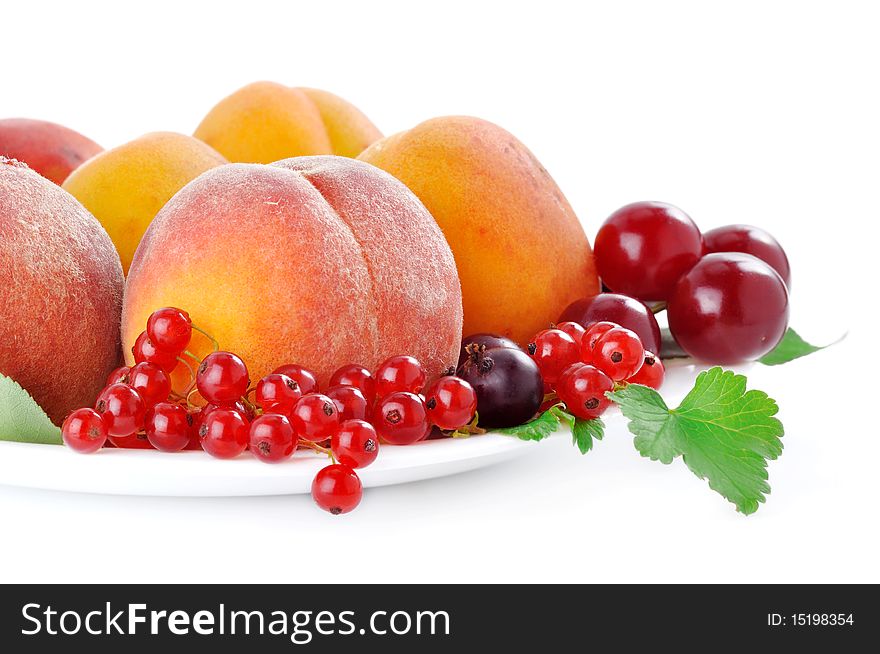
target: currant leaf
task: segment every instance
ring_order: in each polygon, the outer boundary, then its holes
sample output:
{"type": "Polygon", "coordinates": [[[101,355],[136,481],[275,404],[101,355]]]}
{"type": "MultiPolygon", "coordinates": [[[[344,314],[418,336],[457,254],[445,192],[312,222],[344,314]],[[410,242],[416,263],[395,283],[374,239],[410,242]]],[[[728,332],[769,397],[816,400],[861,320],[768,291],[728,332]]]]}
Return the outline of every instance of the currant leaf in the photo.
{"type": "Polygon", "coordinates": [[[830,346],[817,346],[807,342],[793,329],[789,327],[780,342],[773,350],[757,360],[762,364],[770,366],[778,365],[786,363],[824,349],[830,346]]]}
{"type": "Polygon", "coordinates": [[[605,426],[600,417],[588,420],[580,419],[575,420],[572,430],[573,443],[577,446],[581,454],[585,454],[592,449],[594,443],[594,439],[602,440],[605,426]]]}
{"type": "Polygon", "coordinates": [[[557,430],[560,424],[560,419],[557,413],[552,408],[543,413],[539,416],[531,421],[515,427],[498,429],[497,432],[503,434],[516,437],[522,440],[533,441],[540,441],[546,438],[557,430]]]}
{"type": "Polygon", "coordinates": [[[30,395],[16,382],[8,377],[0,375],[0,440],[29,443],[50,444],[62,444],[61,429],[54,425],[43,410],[30,395]]]}

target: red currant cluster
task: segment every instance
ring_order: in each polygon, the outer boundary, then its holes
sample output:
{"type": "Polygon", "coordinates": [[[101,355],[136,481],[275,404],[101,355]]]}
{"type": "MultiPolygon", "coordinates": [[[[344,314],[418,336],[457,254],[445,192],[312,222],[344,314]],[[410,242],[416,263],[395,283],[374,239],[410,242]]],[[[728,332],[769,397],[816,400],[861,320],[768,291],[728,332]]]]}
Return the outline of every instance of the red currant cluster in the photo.
{"type": "Polygon", "coordinates": [[[539,367],[545,386],[545,393],[556,395],[570,413],[581,419],[591,419],[600,417],[611,403],[605,393],[614,390],[616,384],[635,383],[658,389],[663,382],[665,370],[661,360],[652,352],[645,350],[637,333],[609,321],[600,321],[585,327],[576,322],[564,322],[552,328],[539,332],[527,346],[528,353],[539,367]]]}
{"type": "Polygon", "coordinates": [[[469,383],[452,375],[440,377],[426,388],[426,373],[415,357],[396,355],[383,362],[374,373],[359,364],[346,364],[333,373],[327,391],[321,394],[315,372],[294,364],[282,365],[252,386],[245,362],[234,353],[219,350],[216,341],[193,325],[187,313],[170,307],[154,311],[132,350],[137,365],[114,369],[93,408],[80,408],[69,415],[61,429],[65,443],[78,452],[95,452],[108,442],[115,447],[151,447],[166,453],[200,448],[216,458],[231,459],[249,449],[256,458],[270,464],[288,459],[299,449],[308,449],[328,455],[332,463],[318,472],[311,487],[316,504],[333,514],[350,512],[360,503],[363,488],[355,470],[369,465],[377,458],[380,442],[405,446],[426,439],[433,429],[452,431],[468,427],[476,414],[477,396],[469,383]],[[187,350],[194,328],[212,339],[216,350],[199,360],[187,350]],[[182,393],[174,392],[170,376],[179,363],[188,366],[192,372],[190,386],[182,393]],[[194,372],[183,356],[199,362],[194,372]],[[201,396],[203,404],[193,404],[194,397],[201,396]]]}

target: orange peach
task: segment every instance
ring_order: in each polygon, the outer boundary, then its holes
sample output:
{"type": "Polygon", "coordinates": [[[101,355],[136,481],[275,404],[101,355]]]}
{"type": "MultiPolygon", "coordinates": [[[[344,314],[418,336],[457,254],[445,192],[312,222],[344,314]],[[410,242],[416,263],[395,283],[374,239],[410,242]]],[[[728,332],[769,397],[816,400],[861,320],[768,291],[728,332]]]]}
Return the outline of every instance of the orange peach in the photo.
{"type": "MultiPolygon", "coordinates": [[[[297,363],[315,370],[322,385],[342,363],[360,363],[374,369],[387,356],[403,352],[418,357],[432,377],[456,363],[461,333],[461,294],[454,260],[440,229],[417,198],[399,180],[367,164],[335,155],[288,159],[272,165],[231,164],[208,171],[182,189],[156,216],[135,255],[127,281],[122,327],[126,356],[152,310],[173,305],[188,311],[194,323],[212,334],[223,347],[244,357],[254,381],[283,363],[297,363]]],[[[200,357],[209,350],[206,340],[195,336],[190,348],[200,357]]]]}
{"type": "Polygon", "coordinates": [[[57,184],[62,184],[72,171],[89,158],[101,152],[101,146],[79,133],[66,127],[51,122],[29,119],[18,118],[0,120],[0,155],[27,163],[30,168],[57,184]]]}
{"type": "Polygon", "coordinates": [[[225,163],[225,159],[209,146],[194,138],[176,133],[158,132],[146,135],[94,157],[72,173],[63,186],[101,221],[116,246],[126,274],[139,242],[151,220],[171,197],[187,183],[205,171],[225,163]]]}
{"type": "Polygon", "coordinates": [[[15,380],[29,392],[56,424],[60,424],[69,412],[79,407],[92,405],[108,374],[121,360],[119,328],[123,286],[123,276],[119,258],[109,237],[98,221],[65,191],[20,163],[0,157],[0,279],[0,373],[15,380]]]}
{"type": "Polygon", "coordinates": [[[249,163],[268,163],[289,157],[326,154],[354,157],[382,135],[366,116],[350,103],[331,93],[315,89],[289,87],[272,82],[256,82],[244,87],[221,101],[208,113],[194,133],[195,137],[209,144],[231,161],[249,163]]]}
{"type": "Polygon", "coordinates": [[[539,330],[545,328],[574,300],[600,291],[590,244],[579,221],[557,185],[531,152],[508,132],[490,122],[470,117],[441,117],[424,122],[410,130],[380,140],[357,157],[387,171],[407,185],[419,197],[440,225],[454,254],[462,285],[465,334],[484,332],[497,333],[524,344],[539,330]]]}

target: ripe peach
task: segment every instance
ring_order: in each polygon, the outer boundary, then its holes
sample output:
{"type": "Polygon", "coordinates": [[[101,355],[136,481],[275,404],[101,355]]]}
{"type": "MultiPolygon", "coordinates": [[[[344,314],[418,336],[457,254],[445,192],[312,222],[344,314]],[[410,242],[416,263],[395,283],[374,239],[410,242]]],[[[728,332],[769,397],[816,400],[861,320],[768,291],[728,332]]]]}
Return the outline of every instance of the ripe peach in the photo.
{"type": "Polygon", "coordinates": [[[66,192],[19,162],[0,157],[0,279],[4,280],[0,288],[0,373],[15,380],[29,392],[56,424],[60,424],[70,411],[83,406],[91,406],[110,372],[121,361],[119,325],[122,302],[123,276],[119,258],[108,235],[97,220],[66,192]]]}
{"type": "MultiPolygon", "coordinates": [[[[455,364],[458,354],[462,316],[460,287],[453,257],[440,229],[417,198],[400,181],[367,164],[343,157],[320,156],[289,159],[272,165],[230,164],[207,172],[182,189],[156,216],[136,253],[128,276],[122,322],[124,350],[131,361],[130,349],[153,309],[173,305],[188,311],[194,323],[214,335],[223,347],[244,357],[254,382],[283,363],[298,363],[315,371],[323,388],[334,370],[345,363],[359,363],[373,369],[387,356],[404,352],[418,358],[432,377],[455,364]]],[[[206,340],[195,337],[190,347],[201,357],[209,350],[206,340]]]]}
{"type": "Polygon", "coordinates": [[[66,127],[46,121],[18,118],[0,120],[0,155],[27,163],[30,168],[59,185],[63,183],[70,173],[86,160],[102,151],[101,146],[79,133],[66,127]]]}
{"type": "Polygon", "coordinates": [[[148,134],[116,148],[104,152],[82,165],[62,185],[101,221],[116,246],[126,273],[142,236],[155,215],[178,190],[204,171],[227,162],[222,156],[203,142],[188,136],[166,132],[148,134]]]}
{"type": "Polygon", "coordinates": [[[474,117],[439,117],[377,142],[357,157],[395,175],[419,197],[440,225],[455,256],[462,284],[465,334],[486,332],[504,335],[524,345],[538,330],[547,327],[568,304],[582,296],[595,294],[600,290],[589,241],[569,204],[551,177],[527,148],[508,132],[489,122],[474,117]]]}
{"type": "Polygon", "coordinates": [[[216,149],[231,161],[249,163],[269,163],[289,157],[326,154],[354,157],[382,135],[366,116],[350,103],[328,92],[315,89],[293,88],[272,82],[256,82],[244,87],[221,101],[208,113],[196,130],[194,135],[216,149]]]}

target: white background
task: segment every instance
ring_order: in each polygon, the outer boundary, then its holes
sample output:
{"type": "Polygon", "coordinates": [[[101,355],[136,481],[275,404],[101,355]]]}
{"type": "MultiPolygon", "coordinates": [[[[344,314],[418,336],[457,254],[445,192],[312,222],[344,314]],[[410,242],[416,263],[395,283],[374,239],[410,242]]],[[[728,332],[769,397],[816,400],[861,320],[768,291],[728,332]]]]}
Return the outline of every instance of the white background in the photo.
{"type": "Polygon", "coordinates": [[[878,152],[878,16],[870,3],[742,2],[725,6],[703,2],[300,3],[298,2],[6,3],[1,14],[0,117],[23,116],[59,121],[110,147],[152,130],[190,132],[219,98],[259,78],[329,89],[356,103],[388,134],[443,114],[473,114],[503,125],[527,144],[559,182],[591,236],[608,213],[631,200],[660,199],[680,205],[705,229],[735,221],[759,224],[775,234],[787,249],[793,266],[793,323],[806,338],[824,343],[849,330],[847,341],[827,351],[780,368],[748,368],[750,384],[778,399],[786,431],[784,456],[769,466],[773,494],[755,516],[743,517],[677,462],[670,467],[639,458],[619,420],[595,451],[582,458],[563,437],[535,446],[534,454],[493,468],[448,478],[368,491],[358,511],[340,519],[318,511],[307,496],[227,499],[160,499],[68,494],[1,487],[0,581],[697,581],[879,581],[877,468],[880,464],[875,337],[878,152]]]}

